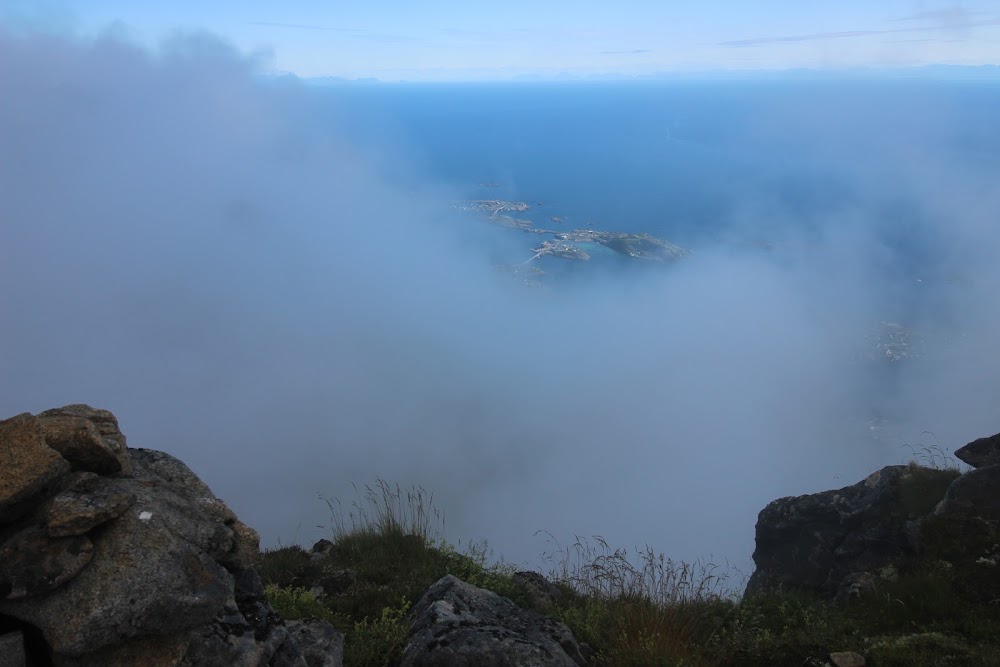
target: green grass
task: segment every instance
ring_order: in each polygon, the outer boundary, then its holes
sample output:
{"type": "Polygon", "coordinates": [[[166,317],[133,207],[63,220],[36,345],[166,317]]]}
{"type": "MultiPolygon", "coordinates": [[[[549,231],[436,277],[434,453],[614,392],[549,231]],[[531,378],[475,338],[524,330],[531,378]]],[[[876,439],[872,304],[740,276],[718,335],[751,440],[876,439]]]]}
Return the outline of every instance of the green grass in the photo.
{"type": "Polygon", "coordinates": [[[350,639],[345,642],[344,665],[389,665],[398,663],[406,644],[409,634],[408,613],[411,605],[407,600],[402,600],[397,608],[386,607],[374,618],[366,617],[352,625],[350,639]]]}
{"type": "Polygon", "coordinates": [[[322,604],[313,593],[304,588],[294,587],[282,588],[273,584],[265,586],[265,592],[272,605],[284,620],[298,620],[319,619],[334,622],[336,618],[322,604]]]}
{"type": "Polygon", "coordinates": [[[722,644],[717,636],[722,620],[732,609],[732,598],[725,586],[725,580],[712,564],[690,564],[673,561],[647,547],[635,550],[613,548],[599,536],[589,540],[579,539],[569,548],[556,547],[548,556],[553,565],[550,578],[563,586],[565,594],[553,614],[568,625],[578,640],[587,642],[595,651],[594,661],[598,664],[619,665],[691,665],[714,664],[721,658],[722,644]]]}
{"type": "MultiPolygon", "coordinates": [[[[593,665],[707,666],[824,665],[832,651],[853,650],[865,656],[872,667],[891,665],[993,665],[1000,649],[1000,566],[975,561],[982,550],[996,549],[1000,536],[990,529],[932,520],[924,522],[924,540],[929,546],[921,558],[849,603],[837,604],[792,591],[776,591],[741,598],[733,592],[725,571],[710,564],[688,564],[671,560],[649,549],[615,549],[599,538],[579,540],[567,549],[557,547],[547,554],[551,567],[548,577],[563,593],[547,613],[566,623],[578,640],[590,646],[593,665]]],[[[282,618],[322,618],[345,633],[345,663],[348,667],[398,664],[409,634],[410,610],[429,586],[447,573],[528,606],[528,596],[511,580],[516,568],[493,561],[486,544],[458,550],[443,541],[443,517],[434,509],[432,496],[418,488],[405,490],[381,481],[362,490],[347,513],[338,502],[327,502],[333,512],[333,546],[317,557],[296,546],[265,551],[259,570],[271,602],[282,618]]],[[[932,470],[915,466],[902,483],[900,512],[922,514],[958,471],[932,470]]]]}
{"type": "Polygon", "coordinates": [[[405,489],[380,479],[373,486],[366,485],[363,492],[355,486],[356,499],[352,503],[350,509],[345,511],[341,501],[320,496],[330,509],[331,514],[333,538],[337,542],[342,538],[360,534],[383,535],[403,535],[417,537],[428,542],[438,541],[443,537],[444,515],[434,506],[433,495],[418,486],[405,489]]]}
{"type": "Polygon", "coordinates": [[[259,570],[273,606],[283,618],[302,618],[305,613],[330,621],[345,634],[345,664],[352,666],[393,665],[400,660],[409,630],[408,612],[430,585],[450,573],[470,583],[516,600],[519,593],[510,581],[514,569],[501,565],[487,566],[489,553],[485,546],[472,547],[461,553],[442,540],[443,518],[433,505],[433,497],[418,487],[403,489],[380,480],[373,486],[365,486],[347,511],[338,501],[327,501],[333,519],[333,546],[317,558],[296,545],[264,552],[259,570]],[[326,590],[317,597],[308,592],[316,586],[326,590]]]}

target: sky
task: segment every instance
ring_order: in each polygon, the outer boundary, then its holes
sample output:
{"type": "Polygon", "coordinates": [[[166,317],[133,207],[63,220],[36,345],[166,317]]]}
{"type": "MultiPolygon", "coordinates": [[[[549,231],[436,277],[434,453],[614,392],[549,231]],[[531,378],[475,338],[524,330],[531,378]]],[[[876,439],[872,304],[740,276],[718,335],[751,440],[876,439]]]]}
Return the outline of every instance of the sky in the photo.
{"type": "MultiPolygon", "coordinates": [[[[317,96],[339,91],[260,75],[275,67],[305,74],[376,76],[414,62],[412,46],[386,36],[416,35],[436,45],[427,67],[514,62],[519,48],[461,59],[437,26],[468,30],[486,23],[459,6],[451,19],[346,15],[338,20],[363,34],[331,38],[323,31],[248,26],[248,21],[304,24],[306,14],[252,5],[199,4],[174,34],[179,3],[158,19],[151,3],[128,2],[133,17],[93,2],[84,11],[54,4],[45,17],[10,19],[0,33],[0,417],[82,402],[115,412],[131,445],[162,450],[181,458],[271,546],[328,537],[331,517],[317,494],[352,501],[352,485],[383,479],[427,488],[446,514],[449,539],[487,538],[499,554],[524,563],[547,547],[539,529],[568,544],[577,536],[602,535],[613,545],[648,544],[674,558],[720,557],[748,566],[757,512],[776,497],[838,488],[909,455],[898,448],[873,444],[864,419],[871,393],[864,365],[846,362],[869,348],[860,334],[893,309],[894,287],[880,271],[891,251],[872,234],[886,198],[915,212],[912,231],[931,238],[941,272],[958,278],[936,285],[922,327],[941,332],[937,356],[902,373],[891,407],[897,416],[949,450],[998,430],[1000,243],[996,129],[964,126],[962,114],[932,89],[917,105],[905,98],[793,94],[738,127],[768,145],[782,142],[830,164],[860,188],[818,216],[826,235],[808,244],[768,213],[769,192],[746,192],[746,184],[718,181],[720,200],[743,202],[727,215],[750,229],[768,228],[790,251],[778,261],[757,251],[705,247],[671,273],[550,294],[531,292],[499,272],[442,218],[462,193],[420,171],[419,156],[372,120],[373,148],[341,125],[317,96]],[[356,64],[322,66],[284,56],[277,36],[318,35],[343,49],[319,60],[356,64]],[[115,15],[140,26],[89,34],[115,15]]],[[[707,13],[687,18],[715,54],[780,53],[785,47],[847,51],[854,37],[796,39],[745,46],[719,46],[719,42],[871,29],[944,6],[901,3],[881,23],[862,13],[833,22],[791,14],[754,29],[715,25],[707,13]]],[[[558,13],[563,30],[593,35],[597,50],[645,49],[637,20],[601,20],[583,11],[558,13]]],[[[602,54],[582,49],[556,54],[534,37],[539,62],[562,68],[602,54]]],[[[969,50],[985,47],[990,29],[951,27],[969,50]]],[[[513,34],[518,23],[495,19],[490,38],[513,34]]],[[[555,30],[557,14],[534,11],[535,25],[555,30]]]]}
{"type": "Polygon", "coordinates": [[[648,76],[660,73],[711,70],[889,68],[942,64],[973,66],[1000,63],[1000,2],[983,0],[970,2],[896,0],[825,2],[714,0],[698,2],[562,0],[549,2],[516,0],[500,3],[441,1],[415,3],[406,1],[337,2],[317,0],[287,2],[178,0],[170,3],[147,0],[1,0],[0,15],[10,22],[94,35],[112,29],[142,43],[157,44],[174,30],[206,30],[221,35],[244,52],[261,54],[270,70],[311,77],[376,78],[389,81],[491,80],[530,77],[648,76]]]}

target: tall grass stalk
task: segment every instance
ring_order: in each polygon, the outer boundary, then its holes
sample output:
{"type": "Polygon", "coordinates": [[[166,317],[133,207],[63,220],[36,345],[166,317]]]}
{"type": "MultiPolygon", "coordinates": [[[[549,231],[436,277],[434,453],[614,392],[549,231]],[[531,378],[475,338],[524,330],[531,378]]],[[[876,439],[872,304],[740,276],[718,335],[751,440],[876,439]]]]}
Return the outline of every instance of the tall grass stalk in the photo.
{"type": "Polygon", "coordinates": [[[427,544],[437,544],[443,540],[445,522],[443,513],[434,505],[433,495],[417,485],[405,488],[378,478],[373,485],[366,484],[362,489],[352,483],[357,497],[346,512],[339,498],[329,498],[321,494],[319,498],[326,503],[331,513],[332,527],[332,537],[335,542],[348,536],[367,535],[396,536],[416,536],[427,544]]]}
{"type": "Polygon", "coordinates": [[[926,468],[959,472],[965,472],[972,468],[953,456],[946,453],[934,433],[929,431],[924,431],[923,435],[933,438],[934,444],[919,443],[915,444],[903,443],[900,447],[909,450],[911,455],[910,462],[926,468]]]}
{"type": "Polygon", "coordinates": [[[710,664],[718,660],[716,634],[720,627],[720,616],[731,610],[734,596],[726,587],[727,576],[713,563],[687,563],[670,559],[648,546],[631,550],[611,547],[601,536],[595,536],[591,541],[577,537],[574,544],[567,548],[557,547],[545,556],[554,564],[550,576],[582,597],[592,610],[583,626],[575,628],[603,649],[600,659],[608,664],[710,664]]]}
{"type": "Polygon", "coordinates": [[[556,565],[549,574],[553,578],[568,585],[581,595],[589,595],[605,599],[622,598],[640,598],[659,605],[671,605],[686,602],[732,597],[726,585],[728,577],[713,563],[675,561],[656,551],[648,545],[631,551],[626,548],[612,548],[603,537],[596,536],[589,540],[577,536],[573,545],[567,548],[557,547],[542,556],[556,565]]]}

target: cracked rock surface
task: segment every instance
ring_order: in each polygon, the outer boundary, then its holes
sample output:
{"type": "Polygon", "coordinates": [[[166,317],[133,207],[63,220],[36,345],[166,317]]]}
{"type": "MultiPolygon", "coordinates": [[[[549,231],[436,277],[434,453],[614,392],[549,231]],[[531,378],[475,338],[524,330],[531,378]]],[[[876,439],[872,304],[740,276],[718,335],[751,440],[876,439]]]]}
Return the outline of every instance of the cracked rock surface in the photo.
{"type": "Polygon", "coordinates": [[[564,624],[531,611],[522,609],[506,598],[463,582],[449,574],[431,586],[415,607],[411,638],[404,652],[402,666],[465,666],[498,667],[515,666],[538,667],[559,666],[572,667],[586,664],[577,642],[564,624]]]}

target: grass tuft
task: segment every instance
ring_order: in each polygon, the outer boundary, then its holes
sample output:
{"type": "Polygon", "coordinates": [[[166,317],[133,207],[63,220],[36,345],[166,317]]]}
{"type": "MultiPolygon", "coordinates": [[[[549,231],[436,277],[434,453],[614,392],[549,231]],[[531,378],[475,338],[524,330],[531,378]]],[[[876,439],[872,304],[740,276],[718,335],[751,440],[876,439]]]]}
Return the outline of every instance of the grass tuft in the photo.
{"type": "Polygon", "coordinates": [[[935,434],[929,431],[924,431],[923,435],[933,439],[933,444],[920,443],[912,444],[905,443],[899,446],[910,451],[911,457],[910,465],[938,470],[953,471],[956,475],[971,469],[970,467],[953,456],[945,452],[935,434]]]}
{"type": "Polygon", "coordinates": [[[432,495],[419,486],[404,489],[397,484],[393,485],[379,478],[373,485],[365,485],[363,492],[355,485],[356,498],[345,513],[341,500],[319,496],[327,505],[331,513],[333,538],[335,542],[345,537],[363,534],[382,536],[390,535],[415,537],[433,543],[443,539],[444,527],[444,515],[434,504],[432,495]]]}
{"type": "Polygon", "coordinates": [[[733,598],[725,588],[725,578],[714,564],[690,564],[670,559],[647,546],[633,551],[613,548],[599,535],[591,540],[579,539],[568,548],[557,547],[547,556],[555,564],[551,576],[570,592],[555,614],[567,624],[577,637],[596,649],[596,660],[602,664],[625,665],[692,665],[713,664],[721,658],[721,643],[716,635],[733,604],[733,598]]]}

